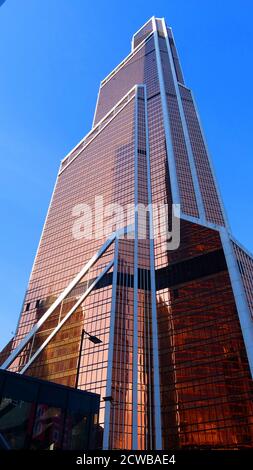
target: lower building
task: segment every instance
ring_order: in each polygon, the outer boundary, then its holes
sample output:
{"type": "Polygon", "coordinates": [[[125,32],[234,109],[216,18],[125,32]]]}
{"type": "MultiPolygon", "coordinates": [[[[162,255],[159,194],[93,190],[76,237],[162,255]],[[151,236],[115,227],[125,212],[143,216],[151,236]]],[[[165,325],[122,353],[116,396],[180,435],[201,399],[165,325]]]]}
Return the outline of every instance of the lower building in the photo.
{"type": "Polygon", "coordinates": [[[65,450],[94,449],[102,445],[99,443],[100,435],[98,422],[100,397],[96,394],[83,391],[35,378],[21,375],[6,371],[0,371],[0,448],[49,450],[60,449],[65,450]]]}

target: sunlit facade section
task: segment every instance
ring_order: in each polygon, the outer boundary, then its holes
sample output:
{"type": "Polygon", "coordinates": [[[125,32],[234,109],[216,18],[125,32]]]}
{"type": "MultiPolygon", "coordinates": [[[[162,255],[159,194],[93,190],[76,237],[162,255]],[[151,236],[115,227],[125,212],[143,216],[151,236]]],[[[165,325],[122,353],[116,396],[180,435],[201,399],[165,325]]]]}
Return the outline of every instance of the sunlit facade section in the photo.
{"type": "Polygon", "coordinates": [[[226,262],[218,232],[187,222],[183,222],[180,250],[170,255],[169,272],[162,275],[158,273],[157,286],[160,364],[161,376],[161,403],[164,441],[163,448],[210,448],[217,449],[251,447],[253,436],[253,412],[251,396],[252,380],[248,365],[248,361],[226,262]],[[164,278],[166,274],[168,279],[166,288],[164,278]]]}

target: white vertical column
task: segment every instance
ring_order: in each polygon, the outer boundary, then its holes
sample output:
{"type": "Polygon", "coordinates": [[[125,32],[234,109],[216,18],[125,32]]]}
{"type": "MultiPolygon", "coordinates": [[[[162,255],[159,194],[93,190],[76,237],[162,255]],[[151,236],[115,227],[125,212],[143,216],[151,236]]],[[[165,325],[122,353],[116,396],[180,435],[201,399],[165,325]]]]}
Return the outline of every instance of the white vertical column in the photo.
{"type": "Polygon", "coordinates": [[[248,305],[246,296],[238,266],[237,261],[231,241],[228,233],[226,229],[221,229],[220,234],[225,256],[229,273],[231,283],[239,318],[240,323],[245,346],[248,358],[250,369],[253,378],[253,323],[250,311],[248,305]]]}
{"type": "MultiPolygon", "coordinates": [[[[106,397],[112,397],[112,371],[113,365],[114,345],[115,323],[116,307],[117,285],[118,269],[119,247],[119,240],[117,235],[115,240],[114,251],[114,264],[112,286],[112,296],[111,307],[110,326],[109,343],[108,358],[107,375],[106,390],[106,397]]],[[[110,422],[111,408],[113,405],[113,401],[109,400],[105,401],[104,425],[103,444],[103,449],[108,451],[109,447],[110,422]]]]}
{"type": "Polygon", "coordinates": [[[174,151],[173,149],[169,118],[165,87],[163,75],[162,63],[160,53],[158,35],[156,23],[154,16],[152,19],[153,23],[154,37],[155,49],[157,66],[159,82],[162,107],[164,128],[165,132],[165,136],[166,142],[168,163],[170,183],[171,184],[172,200],[173,204],[180,204],[180,199],[176,168],[174,151]]]}
{"type": "Polygon", "coordinates": [[[199,214],[200,220],[204,222],[205,218],[205,212],[198,179],[196,168],[189,135],[182,103],[181,96],[179,89],[175,68],[169,41],[166,24],[164,19],[162,19],[163,29],[164,34],[168,52],[168,56],[172,74],[178,104],[179,108],[180,117],[183,129],[184,136],[188,157],[189,164],[190,166],[195,195],[199,214]]]}
{"type": "Polygon", "coordinates": [[[136,86],[135,105],[135,130],[134,169],[134,202],[135,206],[134,221],[135,226],[134,237],[134,299],[133,338],[133,374],[132,411],[132,449],[138,449],[138,86],[136,86]]]}
{"type": "Polygon", "coordinates": [[[211,170],[216,190],[221,209],[226,228],[230,231],[230,226],[226,212],[222,198],[218,183],[216,176],[216,174],[208,147],[204,132],[201,121],[198,111],[197,105],[192,91],[191,90],[191,94],[197,118],[200,128],[201,133],[205,147],[208,160],[211,170]]]}
{"type": "Polygon", "coordinates": [[[150,270],[151,292],[152,329],[152,337],[153,359],[153,377],[154,397],[153,410],[154,408],[155,431],[155,449],[157,450],[162,449],[161,417],[160,383],[158,341],[157,311],[156,306],[156,293],[155,270],[154,236],[153,221],[152,196],[151,177],[150,157],[149,148],[149,137],[148,120],[147,97],[146,86],[144,86],[145,112],[146,143],[147,178],[148,198],[149,209],[150,253],[150,270]]]}

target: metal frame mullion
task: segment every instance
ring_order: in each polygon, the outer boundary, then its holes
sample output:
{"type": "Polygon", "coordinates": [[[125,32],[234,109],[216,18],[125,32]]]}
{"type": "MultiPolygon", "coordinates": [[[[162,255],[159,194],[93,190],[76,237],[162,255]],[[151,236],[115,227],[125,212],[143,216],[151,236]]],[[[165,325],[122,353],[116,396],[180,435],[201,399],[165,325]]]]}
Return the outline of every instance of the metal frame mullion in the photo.
{"type": "Polygon", "coordinates": [[[175,204],[180,204],[180,194],[178,184],[176,165],[171,133],[168,108],[164,80],[162,63],[159,45],[158,35],[155,18],[153,17],[154,42],[155,46],[156,59],[160,91],[164,127],[167,152],[167,159],[169,171],[169,177],[171,186],[172,198],[172,202],[175,204]]]}
{"type": "Polygon", "coordinates": [[[138,86],[136,86],[135,107],[135,141],[134,164],[134,201],[135,207],[134,222],[135,226],[134,237],[134,307],[133,330],[133,379],[132,402],[132,450],[138,450],[138,86]]]}
{"type": "MultiPolygon", "coordinates": [[[[117,282],[118,274],[118,268],[119,246],[119,240],[117,237],[115,241],[114,264],[113,274],[112,289],[112,300],[111,307],[110,328],[109,340],[108,361],[107,371],[106,392],[106,397],[111,397],[112,389],[112,371],[113,365],[114,343],[115,317],[116,313],[117,282]]],[[[105,401],[104,423],[103,444],[103,450],[108,450],[109,448],[110,419],[111,409],[112,404],[110,400],[105,401]]]]}
{"type": "Polygon", "coordinates": [[[159,362],[158,343],[157,311],[156,306],[156,293],[155,270],[154,234],[153,223],[152,196],[151,173],[151,169],[149,149],[149,138],[148,119],[147,98],[146,85],[144,89],[145,117],[146,131],[146,148],[147,170],[148,203],[150,208],[149,215],[149,226],[150,234],[149,232],[150,244],[150,276],[151,298],[152,328],[152,341],[153,355],[154,397],[154,403],[153,410],[154,408],[155,431],[155,442],[156,450],[162,449],[161,415],[160,388],[159,362]]]}

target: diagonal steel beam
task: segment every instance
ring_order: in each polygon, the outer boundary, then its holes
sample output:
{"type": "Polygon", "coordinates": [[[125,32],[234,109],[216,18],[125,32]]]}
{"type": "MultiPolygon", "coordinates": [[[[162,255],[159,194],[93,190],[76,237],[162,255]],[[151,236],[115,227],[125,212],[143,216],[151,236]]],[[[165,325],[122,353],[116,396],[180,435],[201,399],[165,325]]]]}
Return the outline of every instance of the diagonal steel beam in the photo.
{"type": "Polygon", "coordinates": [[[116,233],[113,233],[111,237],[107,240],[97,252],[85,265],[82,269],[59,296],[30,331],[23,339],[19,344],[15,350],[14,350],[0,367],[0,369],[7,369],[12,363],[39,329],[43,324],[56,309],[78,283],[82,278],[88,271],[97,261],[110,246],[114,241],[117,235],[116,233]]]}
{"type": "Polygon", "coordinates": [[[61,328],[64,324],[76,310],[90,293],[102,278],[110,269],[113,265],[114,264],[114,260],[112,260],[104,269],[93,282],[89,287],[82,295],[71,309],[61,321],[55,328],[48,337],[42,344],[39,348],[29,360],[25,366],[24,366],[20,372],[20,374],[23,374],[29,367],[32,363],[43,350],[55,335],[61,328]]]}

